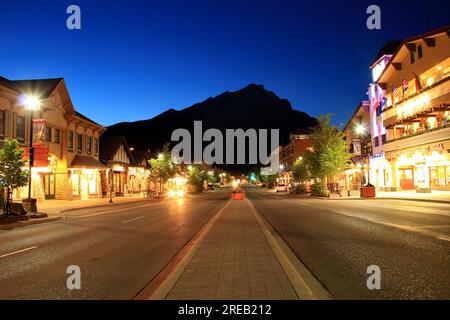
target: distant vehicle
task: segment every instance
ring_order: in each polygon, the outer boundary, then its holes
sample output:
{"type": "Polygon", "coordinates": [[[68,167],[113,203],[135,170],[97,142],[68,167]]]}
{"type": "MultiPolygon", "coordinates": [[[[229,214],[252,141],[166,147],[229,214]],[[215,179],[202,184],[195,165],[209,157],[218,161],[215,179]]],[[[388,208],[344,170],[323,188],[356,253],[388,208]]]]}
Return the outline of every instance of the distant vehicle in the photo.
{"type": "Polygon", "coordinates": [[[264,184],[262,182],[258,182],[256,185],[256,186],[262,188],[260,187],[264,187],[264,184]]]}
{"type": "Polygon", "coordinates": [[[284,184],[280,184],[276,186],[275,189],[277,193],[280,192],[287,192],[288,190],[287,186],[284,184]]]}
{"type": "Polygon", "coordinates": [[[207,187],[207,191],[214,191],[215,190],[215,186],[212,184],[208,184],[207,187]]]}

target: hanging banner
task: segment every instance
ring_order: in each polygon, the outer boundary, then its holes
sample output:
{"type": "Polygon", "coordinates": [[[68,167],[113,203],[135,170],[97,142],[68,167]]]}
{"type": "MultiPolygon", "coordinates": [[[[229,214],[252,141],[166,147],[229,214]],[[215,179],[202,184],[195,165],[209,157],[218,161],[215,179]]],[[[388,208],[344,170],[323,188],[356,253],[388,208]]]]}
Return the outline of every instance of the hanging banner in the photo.
{"type": "Polygon", "coordinates": [[[33,121],[33,145],[41,145],[45,144],[45,120],[43,119],[36,119],[34,120],[33,121]]]}
{"type": "MultiPolygon", "coordinates": [[[[40,167],[40,168],[44,167],[48,167],[49,163],[48,156],[49,158],[48,151],[48,146],[39,145],[35,145],[33,146],[34,152],[34,156],[33,167],[40,167]]],[[[28,161],[29,157],[29,147],[25,147],[27,148],[24,148],[23,159],[27,161],[28,161]]]]}

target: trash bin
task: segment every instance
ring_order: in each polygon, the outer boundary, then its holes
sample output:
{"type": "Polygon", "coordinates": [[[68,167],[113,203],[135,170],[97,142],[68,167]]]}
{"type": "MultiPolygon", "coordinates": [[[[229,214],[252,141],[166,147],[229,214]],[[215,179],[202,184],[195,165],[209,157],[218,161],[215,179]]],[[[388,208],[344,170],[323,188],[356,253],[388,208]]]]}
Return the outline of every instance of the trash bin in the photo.
{"type": "Polygon", "coordinates": [[[362,198],[374,198],[376,197],[376,193],[375,186],[368,184],[370,185],[368,185],[361,187],[360,192],[361,199],[362,198]]]}

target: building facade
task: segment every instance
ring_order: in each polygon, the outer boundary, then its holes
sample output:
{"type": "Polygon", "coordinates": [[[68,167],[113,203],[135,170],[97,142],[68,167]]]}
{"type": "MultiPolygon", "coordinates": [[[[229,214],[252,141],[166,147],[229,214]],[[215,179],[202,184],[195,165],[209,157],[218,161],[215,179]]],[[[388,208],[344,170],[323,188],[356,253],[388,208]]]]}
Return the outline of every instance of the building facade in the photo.
{"type": "MultiPolygon", "coordinates": [[[[101,197],[100,178],[101,171],[107,169],[99,161],[99,140],[105,128],[75,111],[64,79],[21,80],[15,81],[0,77],[0,141],[16,139],[24,149],[29,147],[30,130],[33,130],[33,146],[35,150],[35,158],[39,156],[40,161],[35,161],[32,171],[32,177],[31,196],[41,201],[54,199],[65,200],[96,198],[101,197]],[[25,108],[24,96],[34,96],[40,99],[40,108],[32,113],[33,125],[30,124],[30,111],[25,108]]],[[[14,191],[14,198],[19,199],[28,198],[28,186],[14,191]]]]}
{"type": "Polygon", "coordinates": [[[450,191],[450,26],[414,37],[403,41],[394,53],[383,55],[372,65],[373,83],[369,88],[370,108],[370,121],[373,151],[370,161],[370,171],[371,181],[380,191],[416,190],[420,192],[430,192],[434,190],[450,191]]]}
{"type": "Polygon", "coordinates": [[[363,101],[356,109],[350,120],[343,129],[350,153],[352,154],[352,159],[350,166],[345,173],[345,177],[340,178],[346,181],[339,181],[340,186],[345,187],[347,191],[359,191],[361,186],[367,184],[370,180],[369,160],[372,153],[372,148],[370,128],[370,115],[369,113],[370,105],[369,101],[363,101]]]}
{"type": "Polygon", "coordinates": [[[144,195],[143,193],[150,190],[150,170],[148,162],[150,158],[149,152],[145,151],[135,151],[134,148],[130,148],[124,136],[104,136],[101,140],[100,158],[102,163],[108,168],[108,172],[105,172],[102,176],[102,195],[109,196],[111,192],[113,197],[132,196],[144,195]]]}

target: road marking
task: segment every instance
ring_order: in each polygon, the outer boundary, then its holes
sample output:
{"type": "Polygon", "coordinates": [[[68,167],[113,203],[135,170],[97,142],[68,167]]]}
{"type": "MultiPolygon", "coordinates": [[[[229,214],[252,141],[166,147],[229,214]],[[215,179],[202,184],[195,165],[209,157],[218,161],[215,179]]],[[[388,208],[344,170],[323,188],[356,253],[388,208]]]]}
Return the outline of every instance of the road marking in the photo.
{"type": "Polygon", "coordinates": [[[126,220],[122,222],[123,224],[134,221],[144,218],[146,216],[141,216],[139,217],[134,218],[127,220],[126,220]]]}
{"type": "Polygon", "coordinates": [[[106,211],[90,214],[78,216],[72,217],[76,219],[85,218],[103,215],[106,214],[115,212],[122,211],[130,210],[145,207],[152,206],[156,204],[160,204],[162,202],[157,202],[159,203],[145,204],[147,205],[136,206],[129,208],[123,208],[106,211]]]}
{"type": "Polygon", "coordinates": [[[0,256],[0,259],[3,258],[14,255],[28,251],[38,248],[38,246],[34,246],[32,247],[31,247],[20,250],[6,254],[0,256]]]}
{"type": "Polygon", "coordinates": [[[335,210],[331,209],[330,211],[334,213],[343,215],[349,217],[358,219],[382,225],[389,227],[395,228],[406,231],[411,232],[417,233],[423,235],[446,241],[450,241],[450,237],[443,235],[439,233],[427,230],[423,230],[421,226],[410,226],[402,225],[381,221],[376,219],[372,219],[365,217],[358,216],[343,210],[335,210]]]}

